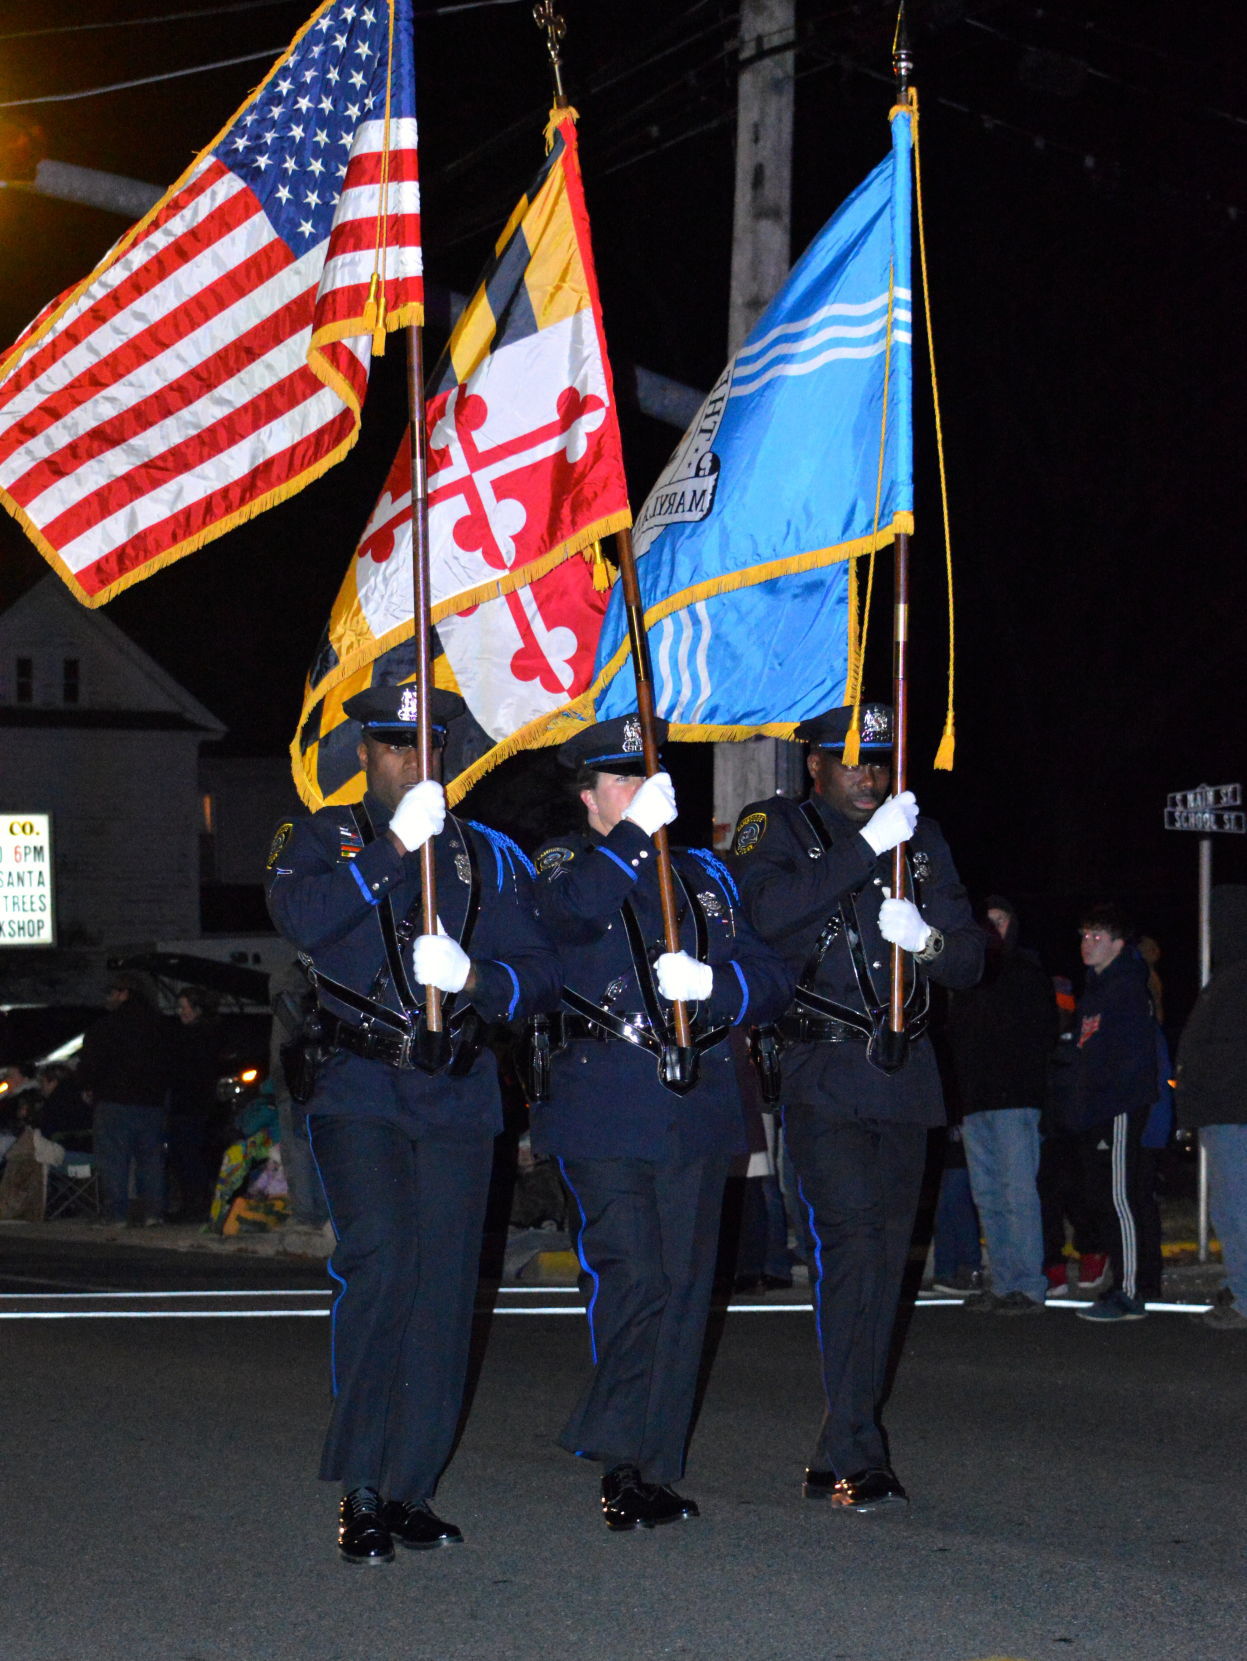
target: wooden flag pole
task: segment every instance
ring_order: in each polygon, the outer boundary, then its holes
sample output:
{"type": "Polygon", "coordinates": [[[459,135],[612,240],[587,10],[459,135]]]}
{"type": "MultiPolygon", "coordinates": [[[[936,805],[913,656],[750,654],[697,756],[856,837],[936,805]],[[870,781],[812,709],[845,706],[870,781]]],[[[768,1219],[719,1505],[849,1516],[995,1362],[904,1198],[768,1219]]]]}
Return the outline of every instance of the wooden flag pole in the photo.
{"type": "MultiPolygon", "coordinates": [[[[627,614],[629,637],[637,691],[637,707],[642,737],[642,751],[647,777],[660,771],[652,685],[652,672],[630,529],[616,533],[615,542],[627,614]]],[[[677,1000],[672,1006],[672,1032],[675,1044],[664,1045],[659,1071],[665,1086],[681,1094],[696,1083],[698,1056],[692,1042],[692,1032],[686,1004],[677,1000]]],[[[670,952],[680,951],[679,921],[669,843],[665,826],[653,834],[665,948],[670,952]]],[[[553,75],[555,108],[566,108],[570,105],[563,85],[561,48],[567,27],[553,0],[537,0],[532,13],[536,24],[544,32],[553,75]]]]}
{"type": "MultiPolygon", "coordinates": [[[[908,649],[910,589],[909,534],[898,531],[894,541],[893,672],[894,735],[893,792],[898,795],[907,788],[908,764],[908,649]]],[[[890,973],[889,1030],[895,1034],[903,1033],[905,993],[904,955],[899,945],[891,946],[890,973]]],[[[902,4],[893,54],[893,71],[897,82],[897,103],[906,102],[913,65],[904,11],[902,4]]],[[[892,850],[891,893],[899,899],[907,896],[906,842],[892,850]]]]}
{"type": "MultiPolygon", "coordinates": [[[[615,540],[628,624],[630,648],[634,670],[646,776],[651,776],[660,770],[652,686],[652,668],[630,529],[616,532],[615,540]]],[[[690,1089],[696,1080],[696,1052],[692,1046],[691,1028],[685,1003],[677,1001],[671,1007],[676,1054],[664,1058],[663,1069],[664,1082],[671,1088],[690,1089]]],[[[661,827],[653,834],[665,945],[669,952],[680,951],[679,923],[667,827],[661,827]]]]}
{"type": "MultiPolygon", "coordinates": [[[[431,720],[432,658],[430,639],[431,586],[429,565],[427,456],[424,395],[423,330],[419,323],[408,326],[408,397],[412,487],[413,634],[419,695],[417,732],[421,781],[433,778],[432,724],[431,720]]],[[[424,1071],[437,1071],[448,1057],[448,1043],[444,1034],[440,990],[433,986],[425,986],[425,1047],[417,1059],[424,1071]]],[[[431,837],[420,848],[422,933],[437,933],[436,863],[434,841],[431,837]]]]}

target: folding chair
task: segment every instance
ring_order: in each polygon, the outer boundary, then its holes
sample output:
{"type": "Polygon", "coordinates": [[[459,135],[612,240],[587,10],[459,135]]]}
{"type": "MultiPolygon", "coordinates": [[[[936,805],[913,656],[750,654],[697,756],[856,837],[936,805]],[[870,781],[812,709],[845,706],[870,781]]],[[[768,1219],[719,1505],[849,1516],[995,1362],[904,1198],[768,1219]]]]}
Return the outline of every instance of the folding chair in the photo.
{"type": "Polygon", "coordinates": [[[99,1176],[89,1155],[69,1151],[63,1165],[49,1167],[44,1221],[60,1219],[95,1218],[103,1215],[103,1201],[99,1176]]]}

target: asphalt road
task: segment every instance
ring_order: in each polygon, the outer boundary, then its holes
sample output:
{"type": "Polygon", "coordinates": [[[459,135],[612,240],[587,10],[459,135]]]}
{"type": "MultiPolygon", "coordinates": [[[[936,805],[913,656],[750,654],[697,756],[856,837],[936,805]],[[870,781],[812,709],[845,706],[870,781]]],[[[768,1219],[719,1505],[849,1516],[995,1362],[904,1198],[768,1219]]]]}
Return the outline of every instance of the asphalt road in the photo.
{"type": "Polygon", "coordinates": [[[702,1505],[702,1519],[645,1535],[611,1536],[596,1517],[596,1473],[561,1454],[552,1441],[587,1356],[579,1318],[513,1311],[575,1305],[567,1293],[504,1291],[482,1328],[483,1362],[463,1442],[438,1494],[439,1509],[464,1527],[467,1545],[364,1570],[340,1565],[332,1548],[335,1494],[312,1477],[326,1409],[328,1320],[277,1311],[327,1307],[319,1264],[65,1245],[47,1249],[0,1236],[0,1315],[73,1312],[73,1319],[0,1319],[3,1371],[0,1656],[10,1661],[567,1661],[673,1656],[758,1661],[1240,1661],[1247,1649],[1241,1504],[1247,1340],[1202,1331],[1178,1314],[1105,1330],[1058,1311],[1018,1321],[925,1307],[915,1312],[888,1417],[897,1467],[915,1501],[904,1521],[837,1516],[800,1498],[800,1472],[819,1414],[810,1316],[788,1309],[725,1316],[683,1488],[702,1505]]]}

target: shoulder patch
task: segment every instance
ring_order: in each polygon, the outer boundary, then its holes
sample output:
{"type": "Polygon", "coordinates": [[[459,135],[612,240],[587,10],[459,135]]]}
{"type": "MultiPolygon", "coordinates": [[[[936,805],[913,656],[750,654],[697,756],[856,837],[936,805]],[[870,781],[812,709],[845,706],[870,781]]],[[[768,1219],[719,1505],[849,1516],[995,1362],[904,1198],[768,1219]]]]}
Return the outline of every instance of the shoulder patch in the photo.
{"type": "Polygon", "coordinates": [[[732,849],[733,854],[739,856],[752,852],[758,845],[765,834],[767,826],[767,815],[763,812],[757,812],[748,815],[741,820],[737,828],[732,849]]]}
{"type": "Polygon", "coordinates": [[[552,873],[571,861],[575,857],[573,849],[563,846],[551,846],[542,850],[537,857],[536,869],[539,874],[552,873]]]}
{"type": "Polygon", "coordinates": [[[275,866],[293,831],[293,822],[285,822],[280,825],[275,833],[271,844],[266,863],[266,868],[271,869],[275,866]]]}

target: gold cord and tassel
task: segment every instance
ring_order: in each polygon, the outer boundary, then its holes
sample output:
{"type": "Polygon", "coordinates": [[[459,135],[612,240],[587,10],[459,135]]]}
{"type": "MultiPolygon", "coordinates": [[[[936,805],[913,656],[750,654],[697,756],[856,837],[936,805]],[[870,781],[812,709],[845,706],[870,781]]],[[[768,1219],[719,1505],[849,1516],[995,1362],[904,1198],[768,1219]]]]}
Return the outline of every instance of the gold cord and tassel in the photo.
{"type": "Polygon", "coordinates": [[[935,770],[953,770],[955,747],[954,696],[955,674],[955,618],[950,526],[945,458],[931,314],[922,202],[917,90],[912,88],[909,93],[913,120],[913,141],[917,214],[925,323],[931,376],[943,521],[948,602],[948,671],[946,712],[943,731],[934,762],[935,770]]]}

